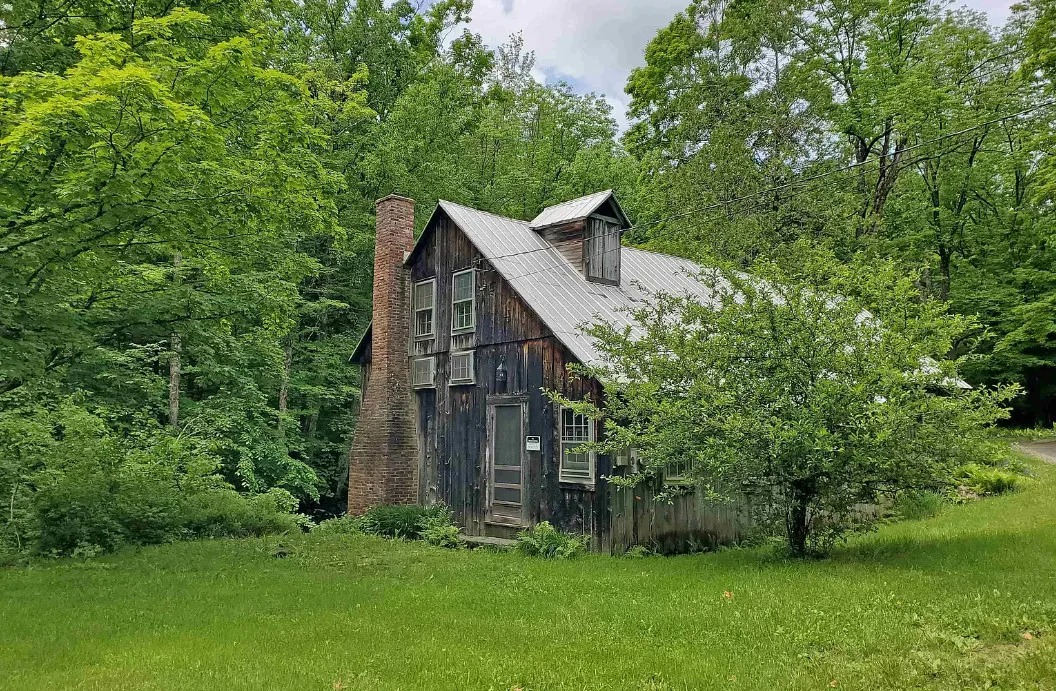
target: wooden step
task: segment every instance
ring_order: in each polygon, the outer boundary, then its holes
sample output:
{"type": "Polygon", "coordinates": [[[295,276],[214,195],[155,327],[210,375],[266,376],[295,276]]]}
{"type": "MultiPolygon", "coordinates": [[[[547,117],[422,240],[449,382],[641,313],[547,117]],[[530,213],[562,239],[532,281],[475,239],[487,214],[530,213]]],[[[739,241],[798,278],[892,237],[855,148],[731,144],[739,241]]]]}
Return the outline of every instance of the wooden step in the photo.
{"type": "Polygon", "coordinates": [[[487,536],[471,536],[460,533],[459,538],[464,541],[469,548],[477,548],[484,547],[493,549],[508,550],[515,546],[516,540],[487,536]]]}

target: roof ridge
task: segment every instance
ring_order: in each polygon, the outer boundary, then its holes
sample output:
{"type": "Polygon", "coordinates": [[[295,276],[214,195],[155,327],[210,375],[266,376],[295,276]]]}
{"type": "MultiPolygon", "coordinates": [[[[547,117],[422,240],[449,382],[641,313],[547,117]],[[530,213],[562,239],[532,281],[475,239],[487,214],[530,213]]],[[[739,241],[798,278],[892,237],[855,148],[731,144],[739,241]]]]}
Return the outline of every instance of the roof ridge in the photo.
{"type": "Polygon", "coordinates": [[[579,202],[584,199],[596,196],[607,195],[615,191],[611,188],[608,189],[586,194],[572,199],[567,200],[545,207],[544,210],[554,208],[579,202]]]}
{"type": "Polygon", "coordinates": [[[473,212],[490,216],[514,223],[526,225],[530,222],[524,220],[512,218],[491,212],[455,202],[449,200],[439,199],[437,203],[440,204],[447,204],[465,209],[473,212]]]}

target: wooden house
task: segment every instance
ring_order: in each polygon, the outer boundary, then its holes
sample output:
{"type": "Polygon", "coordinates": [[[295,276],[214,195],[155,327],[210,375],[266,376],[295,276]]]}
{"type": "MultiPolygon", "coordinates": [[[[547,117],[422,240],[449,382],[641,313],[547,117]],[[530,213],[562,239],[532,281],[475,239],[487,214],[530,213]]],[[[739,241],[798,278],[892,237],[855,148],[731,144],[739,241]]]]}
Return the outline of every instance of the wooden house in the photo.
{"type": "Polygon", "coordinates": [[[709,505],[690,493],[671,504],[652,501],[657,486],[618,490],[605,479],[625,471],[628,460],[574,450],[600,433],[597,423],[551,402],[543,391],[556,390],[573,399],[603,395],[598,382],[568,375],[567,364],[596,362],[600,355],[580,327],[600,317],[621,325],[630,319],[622,310],[646,299],[650,290],[706,295],[694,277],[700,267],[683,259],[621,246],[621,236],[630,224],[611,190],[548,207],[532,222],[510,219],[441,200],[416,243],[413,238],[414,201],[392,195],[378,201],[373,320],[351,359],[363,368],[363,397],[349,462],[349,512],[357,514],[382,503],[447,503],[468,535],[511,537],[519,530],[545,520],[562,529],[590,534],[597,550],[620,551],[634,544],[689,538],[719,541],[735,537],[741,525],[735,511],[709,505]]]}

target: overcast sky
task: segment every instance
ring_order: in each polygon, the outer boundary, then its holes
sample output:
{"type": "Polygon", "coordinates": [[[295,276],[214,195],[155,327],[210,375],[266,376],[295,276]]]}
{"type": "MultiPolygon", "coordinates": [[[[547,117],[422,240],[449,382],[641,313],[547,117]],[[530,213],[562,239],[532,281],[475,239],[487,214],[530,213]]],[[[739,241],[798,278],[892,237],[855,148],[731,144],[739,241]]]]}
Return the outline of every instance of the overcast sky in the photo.
{"type": "MultiPolygon", "coordinates": [[[[547,81],[565,80],[580,92],[592,91],[604,94],[612,105],[618,121],[623,125],[627,98],[623,91],[626,79],[631,70],[642,63],[645,46],[661,27],[669,23],[675,14],[687,6],[689,0],[476,0],[469,29],[482,35],[487,43],[493,47],[504,43],[512,32],[522,31],[527,49],[536,51],[538,76],[547,81]]],[[[992,23],[1001,24],[1007,17],[1012,0],[970,0],[962,4],[988,13],[992,23]]]]}

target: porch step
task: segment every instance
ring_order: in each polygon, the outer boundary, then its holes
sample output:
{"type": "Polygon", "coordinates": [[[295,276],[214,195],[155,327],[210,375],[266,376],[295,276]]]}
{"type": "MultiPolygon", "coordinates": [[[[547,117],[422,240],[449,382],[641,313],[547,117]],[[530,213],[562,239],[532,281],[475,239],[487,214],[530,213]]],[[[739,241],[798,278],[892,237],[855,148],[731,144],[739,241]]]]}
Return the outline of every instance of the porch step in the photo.
{"type": "Polygon", "coordinates": [[[485,547],[495,549],[506,550],[510,549],[516,545],[516,540],[487,536],[472,536],[461,534],[458,536],[471,548],[476,548],[485,547]]]}

